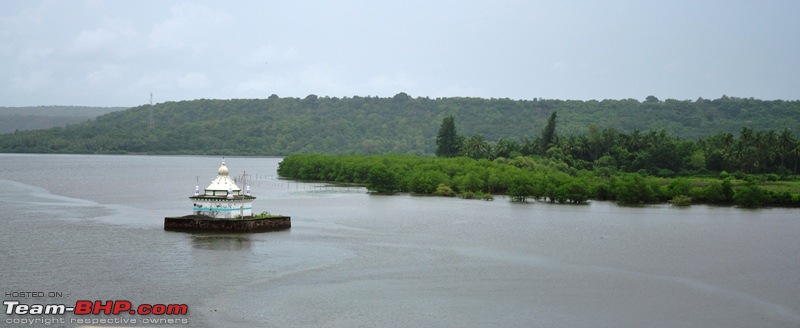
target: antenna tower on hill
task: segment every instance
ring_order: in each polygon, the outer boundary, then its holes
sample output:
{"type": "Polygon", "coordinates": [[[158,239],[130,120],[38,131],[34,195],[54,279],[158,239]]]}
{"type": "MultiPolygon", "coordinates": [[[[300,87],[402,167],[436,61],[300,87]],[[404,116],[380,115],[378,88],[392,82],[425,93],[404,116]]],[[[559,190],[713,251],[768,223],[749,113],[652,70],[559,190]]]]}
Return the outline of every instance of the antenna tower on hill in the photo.
{"type": "Polygon", "coordinates": [[[154,125],[153,108],[153,94],[151,91],[150,96],[150,104],[148,116],[148,130],[151,131],[154,129],[154,125]]]}

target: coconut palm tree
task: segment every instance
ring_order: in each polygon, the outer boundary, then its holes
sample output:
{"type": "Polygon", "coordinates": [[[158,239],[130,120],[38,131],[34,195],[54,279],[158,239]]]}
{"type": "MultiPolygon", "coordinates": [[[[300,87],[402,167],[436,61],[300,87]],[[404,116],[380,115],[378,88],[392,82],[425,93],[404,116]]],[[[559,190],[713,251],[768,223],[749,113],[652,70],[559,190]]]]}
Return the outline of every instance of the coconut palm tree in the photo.
{"type": "Polygon", "coordinates": [[[781,166],[785,167],[785,159],[790,155],[792,148],[796,142],[790,129],[784,128],[778,136],[778,141],[780,152],[781,162],[781,166]]]}
{"type": "Polygon", "coordinates": [[[485,158],[491,158],[491,147],[488,142],[484,141],[483,135],[475,135],[466,139],[464,142],[462,152],[463,150],[463,155],[476,159],[485,158]]]}

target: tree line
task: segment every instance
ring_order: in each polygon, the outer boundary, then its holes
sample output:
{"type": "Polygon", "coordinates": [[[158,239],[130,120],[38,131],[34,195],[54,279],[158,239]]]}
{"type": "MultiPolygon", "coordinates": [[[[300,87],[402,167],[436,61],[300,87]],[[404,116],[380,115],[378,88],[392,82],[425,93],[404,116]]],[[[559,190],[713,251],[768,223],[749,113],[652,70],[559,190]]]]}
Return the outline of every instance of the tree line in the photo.
{"type": "Polygon", "coordinates": [[[556,133],[557,112],[553,112],[540,136],[525,138],[520,142],[505,138],[490,143],[481,134],[467,137],[458,134],[453,115],[443,119],[436,140],[436,155],[442,157],[462,156],[477,159],[515,158],[521,156],[542,156],[577,169],[593,170],[604,176],[609,176],[616,172],[637,172],[641,174],[668,177],[683,175],[729,172],[741,174],[772,174],[785,177],[797,174],[800,162],[800,142],[790,129],[758,131],[748,127],[742,127],[738,136],[727,132],[716,134],[694,141],[683,140],[675,136],[670,136],[665,130],[655,131],[623,133],[613,128],[600,129],[591,124],[587,135],[560,135],[556,133]]]}

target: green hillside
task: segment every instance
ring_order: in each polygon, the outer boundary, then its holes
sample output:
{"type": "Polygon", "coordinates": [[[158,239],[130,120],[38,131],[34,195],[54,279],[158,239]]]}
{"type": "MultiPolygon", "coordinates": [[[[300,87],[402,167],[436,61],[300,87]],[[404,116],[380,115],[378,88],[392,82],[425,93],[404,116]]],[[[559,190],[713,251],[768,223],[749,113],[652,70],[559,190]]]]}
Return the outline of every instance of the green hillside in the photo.
{"type": "Polygon", "coordinates": [[[723,132],[737,133],[744,127],[760,130],[781,130],[788,127],[795,135],[800,134],[800,101],[769,101],[728,97],[712,100],[699,99],[694,101],[659,100],[652,96],[643,102],[631,99],[620,100],[584,101],[539,99],[523,100],[468,98],[415,98],[402,93],[390,98],[367,97],[337,98],[310,96],[302,99],[273,96],[266,99],[198,100],[145,105],[102,115],[91,121],[43,130],[10,132],[0,137],[0,152],[117,153],[268,155],[283,155],[295,153],[358,154],[392,153],[430,155],[434,153],[436,135],[443,117],[454,115],[459,135],[483,135],[486,140],[534,138],[540,134],[552,112],[558,111],[558,135],[589,134],[591,124],[600,129],[613,128],[620,132],[663,130],[669,135],[691,140],[723,132]]]}

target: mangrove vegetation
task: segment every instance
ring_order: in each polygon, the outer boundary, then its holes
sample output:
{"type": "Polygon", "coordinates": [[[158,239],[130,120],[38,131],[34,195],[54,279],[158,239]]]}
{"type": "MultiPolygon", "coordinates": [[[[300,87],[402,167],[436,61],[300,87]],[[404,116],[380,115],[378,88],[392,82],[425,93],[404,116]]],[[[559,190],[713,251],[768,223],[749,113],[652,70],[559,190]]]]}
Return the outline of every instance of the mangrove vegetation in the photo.
{"type": "Polygon", "coordinates": [[[294,179],[364,184],[369,191],[382,193],[405,192],[424,195],[457,196],[468,198],[492,199],[494,195],[507,195],[513,202],[534,199],[557,203],[584,203],[590,199],[610,200],[629,205],[665,202],[672,202],[676,205],[699,203],[752,207],[769,206],[800,206],[800,182],[775,179],[768,175],[736,174],[723,174],[685,177],[661,177],[617,170],[611,171],[601,165],[591,170],[572,167],[557,158],[530,156],[519,156],[511,159],[500,157],[493,160],[464,157],[425,157],[409,155],[340,155],[294,154],[284,158],[277,171],[281,177],[294,179]]]}

